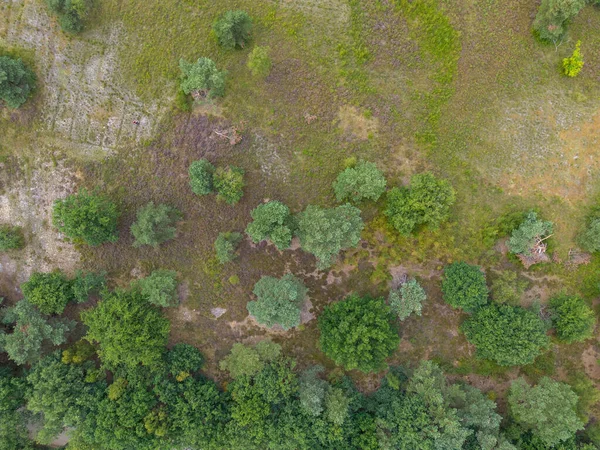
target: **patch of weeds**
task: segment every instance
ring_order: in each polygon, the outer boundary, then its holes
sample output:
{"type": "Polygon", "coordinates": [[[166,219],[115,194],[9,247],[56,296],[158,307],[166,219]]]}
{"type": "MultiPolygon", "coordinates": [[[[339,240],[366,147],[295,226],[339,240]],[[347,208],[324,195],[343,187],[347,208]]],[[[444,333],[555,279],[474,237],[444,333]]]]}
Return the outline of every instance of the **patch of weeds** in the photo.
{"type": "Polygon", "coordinates": [[[532,364],[521,367],[521,373],[525,375],[530,378],[533,383],[537,382],[541,377],[546,376],[550,376],[555,373],[555,369],[556,357],[554,351],[549,351],[537,357],[532,364]]]}

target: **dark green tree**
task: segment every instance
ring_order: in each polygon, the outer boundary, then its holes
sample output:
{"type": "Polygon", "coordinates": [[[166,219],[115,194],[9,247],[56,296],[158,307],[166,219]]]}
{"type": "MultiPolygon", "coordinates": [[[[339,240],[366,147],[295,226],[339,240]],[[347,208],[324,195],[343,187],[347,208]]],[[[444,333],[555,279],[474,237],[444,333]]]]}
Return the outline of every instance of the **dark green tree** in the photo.
{"type": "Polygon", "coordinates": [[[246,232],[255,244],[265,240],[270,240],[277,248],[281,250],[289,248],[294,231],[293,220],[288,207],[284,204],[278,201],[272,201],[259,205],[251,211],[251,216],[254,221],[247,225],[246,232]]]}
{"type": "Polygon", "coordinates": [[[10,250],[20,249],[23,248],[25,243],[23,233],[21,227],[6,225],[0,225],[0,252],[4,252],[10,250]]]}
{"type": "Polygon", "coordinates": [[[161,244],[176,237],[177,232],[175,223],[181,219],[182,215],[176,208],[163,204],[159,204],[155,206],[153,202],[149,202],[148,204],[137,211],[137,220],[131,225],[131,232],[135,239],[133,245],[135,247],[146,245],[156,248],[161,244]]]}
{"type": "Polygon", "coordinates": [[[154,271],[148,276],[132,282],[132,286],[138,289],[143,297],[152,304],[161,307],[167,307],[176,306],[179,301],[177,293],[177,272],[168,270],[159,269],[154,271]]]}
{"type": "Polygon", "coordinates": [[[92,0],[46,0],[50,10],[58,16],[60,25],[63,31],[74,34],[81,32],[84,28],[86,20],[92,8],[92,0]]]}
{"type": "Polygon", "coordinates": [[[8,367],[0,366],[0,450],[33,450],[33,446],[28,437],[27,422],[27,416],[24,408],[25,404],[26,381],[22,378],[17,377],[13,375],[8,367]]]}
{"type": "Polygon", "coordinates": [[[344,249],[354,247],[358,244],[364,224],[360,215],[360,210],[348,204],[328,209],[314,205],[310,205],[302,212],[298,214],[298,235],[302,249],[316,256],[318,268],[325,269],[332,265],[339,252],[344,249]]]}
{"type": "Polygon", "coordinates": [[[198,349],[191,345],[183,343],[177,343],[167,352],[167,361],[170,373],[173,377],[190,375],[199,371],[203,364],[204,358],[198,349]]]}
{"type": "Polygon", "coordinates": [[[456,198],[454,190],[448,181],[436,178],[433,174],[428,172],[412,176],[410,187],[394,188],[388,192],[385,214],[391,225],[402,234],[408,235],[414,232],[419,226],[427,225],[433,228],[438,228],[440,224],[448,219],[450,208],[454,203],[456,198]]]}
{"type": "Polygon", "coordinates": [[[193,161],[189,168],[190,185],[193,192],[198,195],[206,195],[212,192],[214,188],[213,185],[213,176],[215,171],[215,167],[210,162],[205,159],[193,161]]]}
{"type": "Polygon", "coordinates": [[[385,361],[398,347],[400,340],[396,329],[393,324],[394,317],[390,309],[383,300],[353,295],[340,302],[335,303],[325,308],[324,312],[319,316],[320,346],[324,353],[338,364],[349,370],[357,369],[363,372],[369,372],[378,371],[385,367],[385,361]]]}
{"type": "Polygon", "coordinates": [[[387,182],[383,174],[374,163],[365,161],[360,161],[353,167],[349,167],[339,174],[333,186],[336,196],[338,202],[346,201],[359,202],[366,199],[376,201],[385,191],[387,182]]]}
{"type": "Polygon", "coordinates": [[[479,357],[492,360],[503,366],[513,366],[530,364],[549,344],[549,338],[546,333],[546,326],[537,314],[531,311],[518,307],[491,304],[477,310],[472,316],[464,322],[461,328],[467,338],[477,349],[477,353],[479,357]]]}
{"type": "Polygon", "coordinates": [[[79,193],[70,195],[63,200],[56,200],[54,204],[53,217],[53,224],[61,232],[76,242],[83,242],[92,246],[97,246],[107,242],[114,242],[118,241],[117,222],[119,215],[115,204],[106,197],[101,195],[89,194],[86,189],[81,189],[79,193]]]}
{"type": "Polygon", "coordinates": [[[59,270],[56,271],[48,273],[35,272],[30,276],[29,280],[21,285],[21,290],[24,296],[29,302],[37,307],[42,314],[61,314],[69,302],[74,300],[72,282],[59,270]]]}
{"type": "Polygon", "coordinates": [[[227,232],[225,233],[220,233],[214,244],[217,259],[221,264],[225,264],[234,260],[237,258],[236,251],[238,246],[243,239],[242,234],[237,232],[227,232]]]}
{"type": "Polygon", "coordinates": [[[204,57],[200,57],[194,64],[181,59],[179,64],[182,74],[181,89],[186,95],[190,94],[202,96],[207,96],[211,98],[224,96],[226,73],[218,70],[215,63],[211,59],[204,57]]]}
{"type": "Polygon", "coordinates": [[[553,325],[555,326],[557,335],[560,340],[567,343],[579,342],[589,339],[593,336],[596,321],[594,311],[588,306],[584,300],[577,296],[568,296],[563,294],[552,298],[549,303],[551,309],[553,325]]]}
{"type": "Polygon", "coordinates": [[[244,169],[237,167],[228,167],[228,168],[218,167],[214,173],[213,178],[214,187],[217,192],[217,198],[223,200],[229,205],[233,205],[239,202],[243,195],[243,189],[245,185],[244,178],[244,169]]]}
{"type": "Polygon", "coordinates": [[[301,307],[307,293],[307,289],[302,280],[290,274],[286,274],[280,279],[272,277],[264,276],[255,284],[253,291],[258,300],[248,302],[247,307],[249,313],[254,316],[258,323],[270,327],[279,325],[285,330],[298,326],[301,319],[301,307]]]}
{"type": "Polygon", "coordinates": [[[485,275],[478,266],[471,265],[464,262],[456,262],[448,265],[444,270],[444,277],[442,283],[442,290],[445,301],[454,308],[460,308],[467,312],[471,313],[488,303],[488,289],[486,283],[485,275]]]}
{"type": "Polygon", "coordinates": [[[229,49],[233,49],[237,47],[244,48],[250,38],[252,27],[252,21],[250,17],[245,11],[239,10],[231,10],[226,12],[214,21],[212,28],[217,40],[222,47],[229,49]]]}
{"type": "Polygon", "coordinates": [[[0,56],[0,100],[10,108],[17,108],[26,102],[35,88],[36,84],[36,77],[33,71],[23,63],[22,59],[16,59],[9,56],[0,56]]]}

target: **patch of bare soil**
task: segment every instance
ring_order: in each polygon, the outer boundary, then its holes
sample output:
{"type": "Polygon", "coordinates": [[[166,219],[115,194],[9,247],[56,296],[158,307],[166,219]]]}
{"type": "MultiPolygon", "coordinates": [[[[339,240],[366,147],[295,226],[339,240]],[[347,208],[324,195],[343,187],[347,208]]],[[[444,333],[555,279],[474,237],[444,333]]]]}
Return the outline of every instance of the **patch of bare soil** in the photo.
{"type": "Polygon", "coordinates": [[[368,118],[354,107],[346,105],[340,108],[339,113],[339,125],[342,131],[360,140],[366,140],[377,132],[378,128],[378,120],[375,118],[368,118]]]}

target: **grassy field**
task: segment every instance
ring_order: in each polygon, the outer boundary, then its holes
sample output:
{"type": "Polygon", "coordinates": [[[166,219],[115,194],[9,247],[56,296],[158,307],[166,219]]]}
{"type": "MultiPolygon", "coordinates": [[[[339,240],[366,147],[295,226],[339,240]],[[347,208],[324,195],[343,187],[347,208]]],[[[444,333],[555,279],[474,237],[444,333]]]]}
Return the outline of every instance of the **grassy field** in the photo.
{"type": "MultiPolygon", "coordinates": [[[[1,5],[0,42],[1,52],[18,51],[35,65],[41,81],[33,103],[18,112],[0,111],[2,189],[0,222],[15,217],[26,229],[31,248],[24,257],[2,256],[2,264],[11,269],[0,274],[2,293],[12,299],[20,296],[13,286],[34,269],[58,267],[71,271],[80,266],[108,270],[112,284],[121,285],[158,267],[177,270],[181,278],[181,306],[168,312],[173,325],[172,339],[197,344],[208,357],[209,369],[218,377],[216,362],[238,341],[250,340],[267,333],[245,320],[252,286],[263,275],[281,275],[288,271],[305,278],[316,317],[328,303],[355,292],[386,296],[393,274],[406,273],[419,277],[430,296],[422,317],[410,318],[401,329],[403,341],[393,361],[405,364],[432,357],[458,377],[501,391],[507,380],[520,374],[479,361],[458,329],[462,317],[442,302],[439,283],[442,267],[450,261],[463,260],[483,265],[488,272],[512,267],[531,279],[528,301],[537,296],[543,303],[555,291],[579,292],[590,302],[599,297],[597,257],[587,266],[572,267],[558,263],[535,266],[526,271],[497,249],[493,223],[502,214],[534,208],[556,225],[551,249],[565,262],[590,206],[597,202],[600,105],[600,8],[587,7],[570,25],[569,40],[558,47],[538,43],[530,32],[536,1],[394,0],[219,1],[106,0],[99,2],[89,30],[73,39],[63,36],[40,0],[21,0],[1,5]],[[406,183],[412,174],[428,169],[450,180],[459,196],[450,221],[438,230],[424,230],[412,238],[401,237],[386,225],[380,204],[366,207],[362,216],[368,221],[359,249],[347,251],[330,273],[316,270],[314,258],[296,249],[279,252],[272,247],[243,241],[240,259],[223,267],[214,258],[213,243],[220,231],[242,231],[250,219],[249,211],[265,199],[281,199],[296,212],[311,204],[334,205],[332,182],[349,156],[375,161],[385,172],[390,186],[406,183]],[[70,247],[49,226],[50,204],[77,186],[99,187],[117,201],[122,212],[119,242],[95,249],[70,247]],[[183,113],[176,106],[179,59],[193,60],[208,55],[228,73],[225,98],[183,113]],[[235,207],[193,195],[188,186],[187,167],[202,156],[218,164],[233,164],[245,168],[247,184],[242,201],[235,207]],[[129,230],[137,208],[151,200],[174,205],[184,213],[177,239],[155,250],[133,248],[129,230]],[[245,8],[254,19],[253,43],[245,49],[226,52],[217,46],[209,28],[216,15],[230,8],[245,8]],[[251,77],[245,62],[254,44],[271,46],[273,70],[265,80],[251,77]],[[578,79],[561,76],[559,64],[581,38],[586,64],[578,79]],[[243,134],[242,143],[232,146],[213,132],[234,126],[243,134]],[[228,309],[218,320],[210,313],[213,307],[228,309]],[[42,208],[43,214],[31,214],[32,205],[42,208]]],[[[316,346],[317,331],[315,319],[290,332],[272,336],[304,365],[318,362],[333,367],[316,346]]],[[[581,371],[592,355],[600,354],[595,344],[559,346],[537,364],[562,375],[566,366],[581,371]]],[[[354,375],[366,389],[377,384],[379,378],[354,375]]],[[[587,374],[600,377],[594,361],[587,374]]],[[[535,375],[536,366],[520,372],[535,375]]]]}

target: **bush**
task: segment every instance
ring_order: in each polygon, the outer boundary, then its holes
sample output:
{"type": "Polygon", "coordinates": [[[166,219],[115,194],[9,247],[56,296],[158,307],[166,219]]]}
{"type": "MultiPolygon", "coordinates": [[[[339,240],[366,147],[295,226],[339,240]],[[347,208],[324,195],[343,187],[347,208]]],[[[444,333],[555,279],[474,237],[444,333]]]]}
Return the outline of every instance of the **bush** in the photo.
{"type": "Polygon", "coordinates": [[[131,284],[139,289],[143,297],[147,299],[151,304],[162,307],[168,307],[177,305],[178,301],[177,290],[177,272],[166,270],[154,270],[149,276],[135,281],[131,284]]]}
{"type": "Polygon", "coordinates": [[[74,279],[72,282],[73,296],[77,303],[84,303],[89,299],[89,295],[93,292],[100,293],[106,287],[105,272],[96,273],[90,272],[86,273],[80,270],[78,270],[74,279]]]}
{"type": "Polygon", "coordinates": [[[549,304],[551,309],[553,325],[555,326],[557,335],[560,340],[567,343],[577,342],[587,340],[593,336],[595,325],[595,315],[592,309],[580,297],[574,296],[560,295],[551,299],[549,304]]]}
{"type": "Polygon", "coordinates": [[[349,167],[339,174],[333,185],[337,201],[341,202],[345,200],[356,202],[366,199],[377,201],[381,195],[385,192],[386,180],[383,174],[374,163],[363,161],[359,161],[355,167],[349,167]]]}
{"type": "Polygon", "coordinates": [[[518,254],[523,254],[527,256],[532,256],[531,252],[537,241],[546,237],[552,233],[553,226],[552,222],[544,221],[537,218],[537,214],[533,211],[528,213],[526,218],[516,230],[514,230],[508,242],[508,247],[511,253],[518,254]]]}
{"type": "Polygon", "coordinates": [[[519,278],[518,274],[515,272],[507,270],[508,271],[501,271],[491,283],[491,293],[494,301],[499,304],[507,304],[515,306],[520,304],[521,297],[528,286],[528,282],[519,278]]]}
{"type": "Polygon", "coordinates": [[[215,171],[215,167],[210,162],[205,159],[193,161],[189,168],[190,185],[192,192],[198,195],[206,195],[212,192],[214,188],[213,185],[213,176],[215,171]]]}
{"type": "Polygon", "coordinates": [[[421,316],[422,304],[427,298],[426,294],[424,290],[414,278],[404,283],[399,289],[390,291],[388,300],[392,311],[398,316],[399,320],[404,320],[414,313],[421,316]]]}
{"type": "Polygon", "coordinates": [[[566,35],[566,25],[567,21],[579,13],[579,12],[586,4],[586,0],[542,0],[540,7],[534,21],[533,26],[534,30],[541,40],[555,43],[561,40],[566,35]]]}
{"type": "Polygon", "coordinates": [[[480,309],[464,322],[461,328],[470,343],[476,346],[478,357],[492,360],[502,366],[514,366],[531,364],[543,349],[547,348],[549,344],[549,338],[546,333],[546,326],[537,314],[519,307],[491,304],[480,309]]]}
{"type": "Polygon", "coordinates": [[[281,345],[266,340],[260,342],[253,347],[251,347],[238,343],[233,344],[230,354],[225,357],[219,364],[219,368],[224,371],[228,371],[231,378],[235,379],[244,376],[252,376],[260,372],[266,363],[273,361],[278,358],[281,352],[281,345]]]}
{"type": "Polygon", "coordinates": [[[82,31],[84,27],[84,23],[91,10],[92,5],[90,0],[46,0],[50,10],[54,13],[58,15],[60,25],[63,31],[74,34],[82,31]]]}
{"type": "Polygon", "coordinates": [[[580,51],[581,41],[577,41],[575,49],[571,57],[565,58],[563,60],[563,72],[566,76],[571,77],[575,77],[579,74],[582,69],[584,65],[583,58],[580,51]]]}
{"type": "Polygon", "coordinates": [[[253,76],[262,77],[266,77],[270,72],[272,66],[272,62],[270,56],[270,47],[265,47],[255,46],[251,53],[250,53],[248,57],[247,66],[250,70],[253,76]]]}
{"type": "Polygon", "coordinates": [[[25,65],[21,59],[17,59],[6,56],[0,56],[0,100],[10,108],[17,108],[24,104],[34,90],[36,83],[36,77],[33,71],[25,65]]]}
{"type": "Polygon", "coordinates": [[[422,225],[427,225],[436,229],[442,222],[446,221],[449,215],[450,207],[455,203],[455,191],[447,181],[438,179],[432,174],[428,173],[419,174],[412,176],[410,187],[394,188],[388,192],[385,214],[393,227],[402,234],[408,235],[414,232],[416,228],[422,225]]]}
{"type": "Polygon", "coordinates": [[[285,330],[298,326],[301,319],[301,307],[307,293],[307,289],[302,281],[290,274],[288,274],[279,279],[267,276],[263,276],[255,285],[253,291],[257,298],[257,301],[248,302],[247,309],[250,314],[255,317],[258,323],[272,328],[275,325],[279,325],[285,330]]]}
{"type": "Polygon", "coordinates": [[[220,45],[227,49],[233,49],[237,47],[244,48],[250,37],[252,26],[252,21],[250,17],[245,11],[239,10],[228,11],[215,20],[212,27],[217,40],[220,45]]]}
{"type": "Polygon", "coordinates": [[[23,233],[21,227],[12,226],[8,225],[0,225],[0,252],[4,252],[4,251],[20,249],[24,247],[24,238],[23,233]]]}
{"type": "Polygon", "coordinates": [[[224,95],[225,81],[225,73],[218,70],[215,63],[211,59],[204,57],[200,57],[194,64],[181,59],[179,64],[182,75],[182,80],[180,85],[181,89],[186,95],[191,94],[203,96],[207,96],[210,98],[219,97],[224,95]]]}
{"type": "Polygon", "coordinates": [[[237,257],[236,253],[235,253],[239,244],[243,238],[241,233],[233,232],[229,232],[225,233],[220,233],[216,240],[214,244],[217,260],[222,264],[233,261],[237,257]]]}
{"type": "Polygon", "coordinates": [[[25,298],[32,304],[38,307],[39,311],[45,314],[61,314],[64,310],[68,302],[74,299],[72,286],[72,282],[60,271],[55,271],[50,273],[43,273],[37,272],[32,274],[28,281],[21,285],[21,289],[25,298]]]}
{"type": "Polygon", "coordinates": [[[118,239],[117,222],[119,215],[115,204],[102,195],[90,194],[83,188],[79,193],[70,195],[65,200],[55,200],[53,214],[53,224],[61,232],[76,242],[84,242],[92,246],[97,246],[107,242],[116,242],[118,239]]]}
{"type": "Polygon", "coordinates": [[[454,308],[460,308],[467,312],[471,313],[483,306],[488,302],[488,291],[485,276],[478,266],[471,265],[464,262],[456,262],[446,266],[442,283],[442,290],[444,299],[448,304],[454,308]]]}
{"type": "Polygon", "coordinates": [[[135,239],[133,245],[135,247],[146,245],[156,248],[162,243],[172,239],[176,236],[177,231],[174,224],[183,217],[178,210],[165,204],[160,204],[155,206],[153,202],[149,202],[148,204],[137,211],[137,220],[131,225],[131,232],[135,239]]]}
{"type": "Polygon", "coordinates": [[[347,204],[334,208],[326,209],[313,205],[309,205],[306,210],[298,214],[298,235],[303,250],[315,255],[317,259],[317,268],[324,269],[331,266],[340,251],[347,248],[354,247],[358,244],[364,224],[360,216],[360,210],[347,204]]]}
{"type": "Polygon", "coordinates": [[[353,295],[342,301],[326,307],[323,313],[319,316],[320,346],[325,354],[347,370],[357,369],[363,372],[379,371],[385,367],[385,361],[396,349],[400,341],[397,331],[393,324],[394,317],[390,309],[383,300],[353,295]]]}
{"type": "Polygon", "coordinates": [[[227,204],[232,205],[236,204],[243,197],[243,187],[245,186],[244,177],[244,169],[237,167],[228,167],[226,168],[221,167],[217,168],[213,176],[214,187],[218,194],[217,198],[225,201],[227,204]]]}
{"type": "Polygon", "coordinates": [[[589,223],[585,231],[579,236],[578,241],[580,246],[585,250],[591,252],[596,252],[600,251],[600,218],[593,218],[589,223]]]}
{"type": "Polygon", "coordinates": [[[253,221],[246,227],[246,232],[254,243],[258,243],[263,240],[271,240],[276,247],[281,250],[289,248],[293,234],[293,221],[288,207],[284,204],[278,201],[270,201],[270,202],[260,205],[253,209],[251,215],[253,221]]]}

